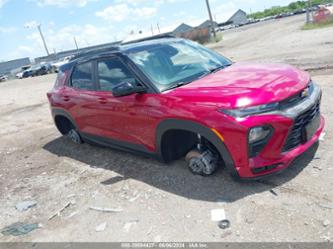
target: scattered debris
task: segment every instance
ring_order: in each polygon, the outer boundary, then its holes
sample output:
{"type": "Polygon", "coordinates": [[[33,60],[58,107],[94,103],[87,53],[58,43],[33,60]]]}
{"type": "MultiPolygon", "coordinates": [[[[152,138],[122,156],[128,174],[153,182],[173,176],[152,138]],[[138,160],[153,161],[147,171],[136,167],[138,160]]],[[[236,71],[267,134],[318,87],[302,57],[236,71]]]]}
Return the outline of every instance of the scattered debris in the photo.
{"type": "Polygon", "coordinates": [[[121,212],[124,210],[120,208],[110,208],[100,207],[90,206],[92,207],[88,207],[92,210],[103,212],[110,212],[114,213],[117,212],[121,212]]]}
{"type": "Polygon", "coordinates": [[[34,230],[38,228],[38,223],[34,223],[30,224],[27,223],[17,222],[2,229],[1,232],[3,235],[7,236],[11,235],[16,236],[24,235],[29,233],[34,230]]]}
{"type": "Polygon", "coordinates": [[[77,195],[75,194],[71,194],[67,196],[68,199],[73,198],[77,195]]]}
{"type": "Polygon", "coordinates": [[[76,211],[74,212],[73,212],[64,219],[69,219],[73,217],[77,214],[79,213],[76,211]]]}
{"type": "Polygon", "coordinates": [[[226,229],[230,227],[230,222],[226,217],[224,209],[214,209],[212,210],[211,211],[211,220],[213,221],[217,221],[218,223],[218,227],[222,229],[226,229]]]}
{"type": "Polygon", "coordinates": [[[255,219],[252,215],[251,217],[247,217],[245,220],[246,223],[249,224],[253,224],[255,221],[255,219]]]}
{"type": "Polygon", "coordinates": [[[107,223],[105,222],[103,223],[99,224],[101,225],[96,226],[95,231],[97,232],[101,232],[105,230],[107,223]]]}
{"type": "Polygon", "coordinates": [[[51,220],[57,216],[60,216],[61,215],[61,211],[62,212],[71,205],[73,205],[76,203],[73,201],[71,201],[67,203],[64,207],[59,210],[54,214],[49,217],[48,220],[51,220]]]}
{"type": "Polygon", "coordinates": [[[88,171],[89,170],[85,169],[78,174],[81,175],[88,171]]]}
{"type": "Polygon", "coordinates": [[[137,195],[129,199],[129,202],[133,202],[139,198],[140,196],[140,194],[137,195]]]}
{"type": "Polygon", "coordinates": [[[313,166],[313,168],[318,170],[321,171],[322,169],[322,167],[318,166],[314,165],[316,166],[313,166]]]}
{"type": "Polygon", "coordinates": [[[28,209],[36,206],[37,204],[37,202],[35,201],[25,201],[21,202],[17,204],[15,205],[17,206],[15,206],[18,211],[22,212],[28,210],[28,209]]]}
{"type": "Polygon", "coordinates": [[[326,132],[323,132],[320,134],[319,141],[324,141],[325,140],[326,132]]]}
{"type": "Polygon", "coordinates": [[[139,220],[131,220],[133,221],[126,222],[123,228],[126,233],[127,231],[127,234],[132,226],[133,225],[139,222],[139,220]]]}
{"type": "Polygon", "coordinates": [[[273,194],[274,196],[278,196],[277,192],[275,190],[271,189],[269,192],[273,194]]]}
{"type": "Polygon", "coordinates": [[[330,242],[331,240],[330,236],[328,235],[323,235],[321,236],[320,237],[320,238],[326,240],[324,241],[330,242]]]}
{"type": "Polygon", "coordinates": [[[230,221],[226,219],[219,221],[218,224],[219,228],[224,229],[226,229],[230,227],[230,221]]]}
{"type": "Polygon", "coordinates": [[[319,206],[326,209],[333,209],[333,204],[327,204],[321,203],[317,203],[318,205],[319,206]]]}
{"type": "Polygon", "coordinates": [[[147,235],[150,235],[152,233],[153,227],[151,226],[147,232],[147,235]]]}
{"type": "Polygon", "coordinates": [[[215,209],[211,210],[211,220],[214,221],[221,221],[226,219],[225,213],[224,209],[215,209]]]}
{"type": "Polygon", "coordinates": [[[324,222],[322,223],[324,227],[326,227],[330,225],[330,221],[326,219],[327,220],[322,221],[324,222]]]}

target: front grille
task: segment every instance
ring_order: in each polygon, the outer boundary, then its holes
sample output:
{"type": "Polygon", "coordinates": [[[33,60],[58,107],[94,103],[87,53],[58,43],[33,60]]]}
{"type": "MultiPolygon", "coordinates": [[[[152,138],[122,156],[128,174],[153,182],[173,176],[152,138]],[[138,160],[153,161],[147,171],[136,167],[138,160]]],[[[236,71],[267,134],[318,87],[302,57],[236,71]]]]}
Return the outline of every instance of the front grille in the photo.
{"type": "Polygon", "coordinates": [[[307,96],[309,96],[313,93],[314,89],[314,86],[312,82],[310,82],[310,84],[306,88],[294,95],[288,98],[283,101],[280,102],[280,108],[283,109],[288,108],[297,104],[304,100],[307,96]],[[303,95],[306,90],[308,95],[306,96],[303,95]]]}
{"type": "Polygon", "coordinates": [[[306,142],[305,129],[306,126],[319,115],[320,111],[320,100],[305,112],[300,115],[295,119],[293,127],[288,136],[286,142],[284,146],[283,151],[284,152],[288,151],[306,142]]]}

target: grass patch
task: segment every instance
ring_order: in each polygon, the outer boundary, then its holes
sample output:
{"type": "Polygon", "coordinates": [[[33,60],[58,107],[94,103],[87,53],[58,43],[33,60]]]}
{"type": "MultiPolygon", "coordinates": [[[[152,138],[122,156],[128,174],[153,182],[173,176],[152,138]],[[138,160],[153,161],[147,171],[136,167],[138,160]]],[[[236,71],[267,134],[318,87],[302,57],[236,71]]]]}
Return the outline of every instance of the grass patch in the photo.
{"type": "Polygon", "coordinates": [[[309,30],[322,28],[333,27],[333,18],[332,18],[329,20],[324,22],[318,23],[311,23],[305,24],[302,28],[302,30],[309,30]]]}
{"type": "Polygon", "coordinates": [[[223,40],[223,36],[222,32],[218,32],[217,34],[216,32],[216,38],[214,38],[213,34],[212,36],[208,43],[217,43],[223,40]]]}

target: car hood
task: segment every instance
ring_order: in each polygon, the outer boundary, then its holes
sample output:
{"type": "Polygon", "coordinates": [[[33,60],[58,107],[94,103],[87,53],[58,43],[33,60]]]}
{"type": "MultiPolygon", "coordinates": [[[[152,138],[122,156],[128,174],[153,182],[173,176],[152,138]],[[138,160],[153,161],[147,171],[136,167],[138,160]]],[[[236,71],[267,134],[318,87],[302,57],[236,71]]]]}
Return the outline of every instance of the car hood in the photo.
{"type": "Polygon", "coordinates": [[[309,74],[294,67],[288,65],[278,64],[236,63],[224,69],[188,84],[165,93],[169,96],[191,99],[194,102],[202,102],[227,108],[236,108],[259,105],[281,101],[299,92],[307,86],[310,80],[309,74]]]}

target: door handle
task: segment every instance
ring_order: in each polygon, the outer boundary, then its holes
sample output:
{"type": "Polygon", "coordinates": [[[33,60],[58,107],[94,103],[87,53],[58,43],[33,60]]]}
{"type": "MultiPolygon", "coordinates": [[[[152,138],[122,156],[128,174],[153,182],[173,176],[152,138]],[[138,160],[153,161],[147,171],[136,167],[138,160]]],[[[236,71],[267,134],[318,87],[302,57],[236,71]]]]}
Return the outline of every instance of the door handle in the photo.
{"type": "Polygon", "coordinates": [[[69,96],[63,96],[63,100],[67,102],[71,99],[70,98],[69,96]]]}
{"type": "Polygon", "coordinates": [[[108,102],[106,98],[98,98],[98,102],[102,104],[106,104],[108,102]]]}

